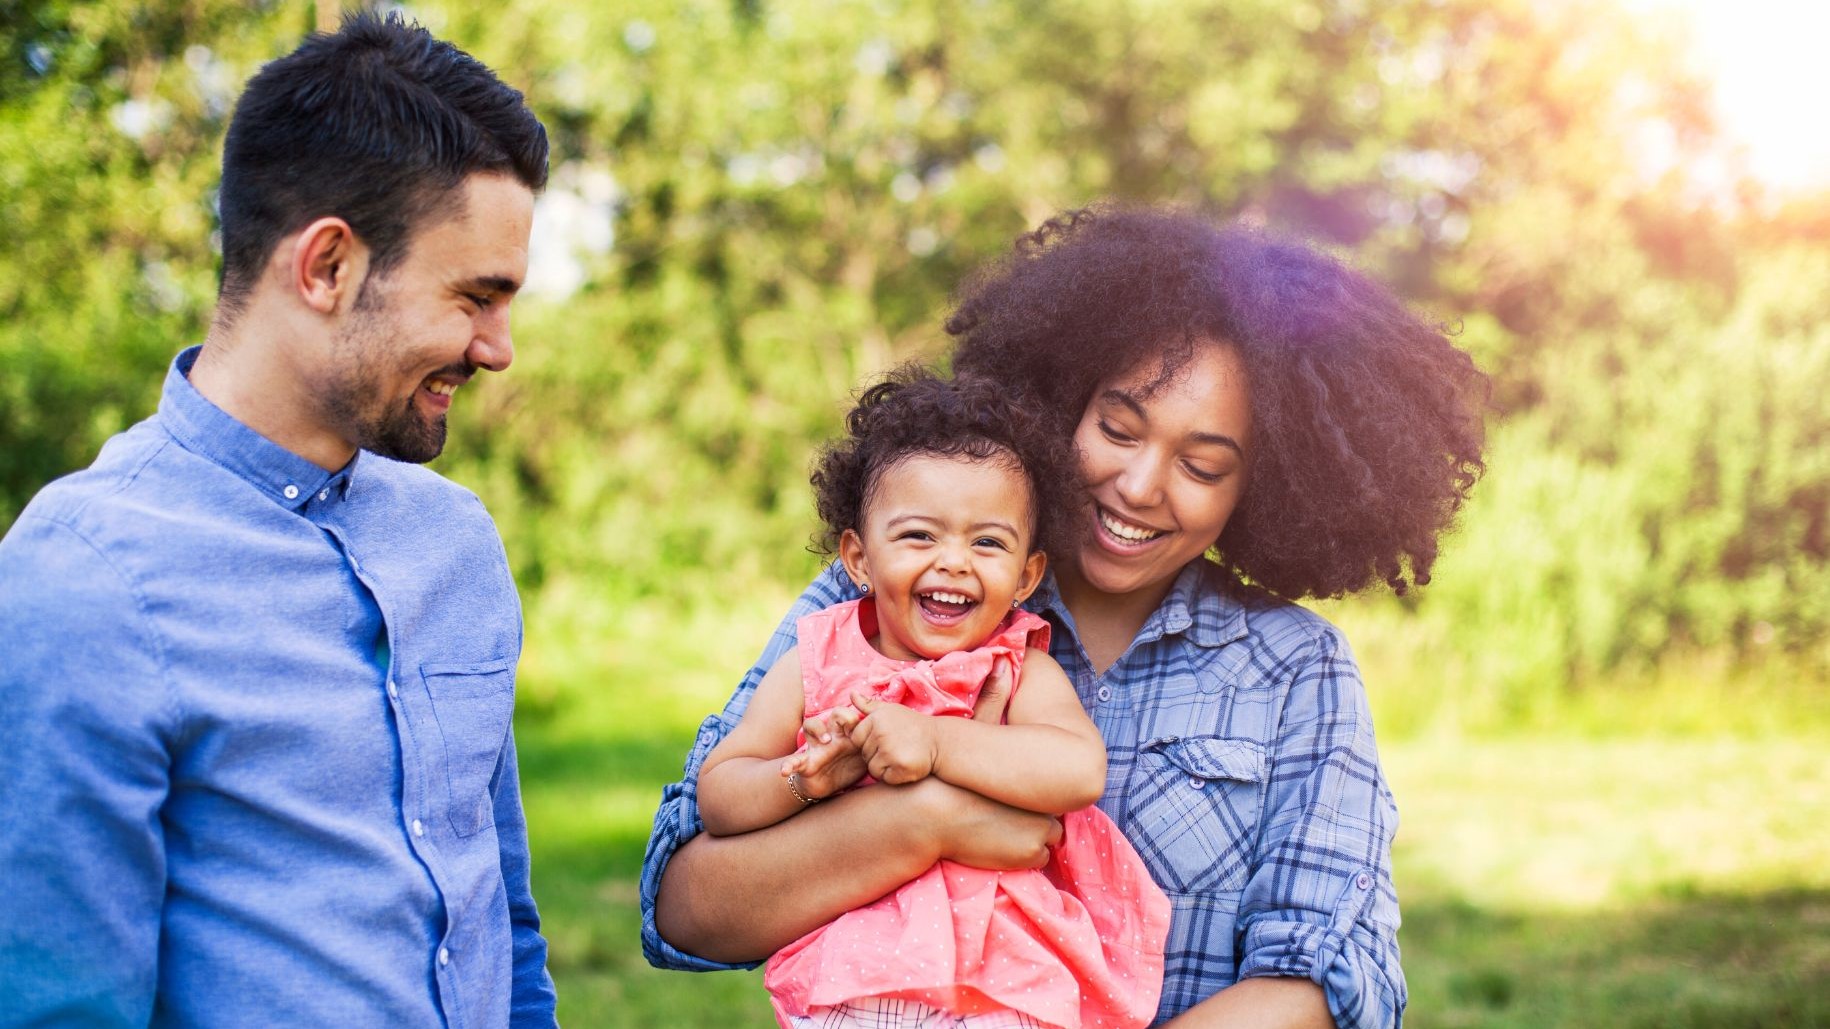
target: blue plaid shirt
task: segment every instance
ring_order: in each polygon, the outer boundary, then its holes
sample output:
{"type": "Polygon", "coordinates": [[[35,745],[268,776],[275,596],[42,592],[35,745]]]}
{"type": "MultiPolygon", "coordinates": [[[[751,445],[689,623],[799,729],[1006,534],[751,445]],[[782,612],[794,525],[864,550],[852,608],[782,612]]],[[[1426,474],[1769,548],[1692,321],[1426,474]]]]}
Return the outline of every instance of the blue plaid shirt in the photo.
{"type": "MultiPolygon", "coordinates": [[[[1390,847],[1398,816],[1377,759],[1367,702],[1354,660],[1337,628],[1297,605],[1246,605],[1224,593],[1215,568],[1199,560],[1185,568],[1124,655],[1101,676],[1093,671],[1051,577],[1027,604],[1055,626],[1051,652],[1069,676],[1109,748],[1108,783],[1099,805],[1127,834],[1172,902],[1160,1020],[1175,1016],[1243,977],[1306,977],[1322,986],[1335,1021],[1342,1027],[1396,1027],[1407,1002],[1396,937],[1400,917],[1390,871],[1390,847]]],[[[696,803],[696,777],[711,748],[735,727],[765,671],[795,643],[795,621],[803,615],[858,595],[836,562],[801,595],[721,714],[705,719],[680,781],[665,788],[650,840],[642,880],[644,950],[654,965],[693,971],[734,968],[677,951],[655,929],[654,904],[664,866],[680,845],[703,830],[696,803]]]]}

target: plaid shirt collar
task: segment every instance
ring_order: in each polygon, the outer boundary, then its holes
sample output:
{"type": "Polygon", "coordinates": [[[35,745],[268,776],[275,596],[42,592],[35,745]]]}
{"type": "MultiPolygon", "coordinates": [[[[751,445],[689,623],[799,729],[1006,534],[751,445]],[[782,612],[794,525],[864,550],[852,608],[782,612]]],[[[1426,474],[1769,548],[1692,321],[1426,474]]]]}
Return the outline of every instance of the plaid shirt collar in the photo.
{"type": "MultiPolygon", "coordinates": [[[[1192,561],[1181,569],[1165,598],[1146,620],[1136,637],[1134,645],[1154,641],[1167,636],[1181,635],[1197,646],[1212,649],[1243,638],[1248,634],[1244,604],[1225,590],[1203,588],[1203,577],[1223,575],[1216,566],[1202,558],[1192,561]]],[[[1024,606],[1039,614],[1052,615],[1057,623],[1078,635],[1073,617],[1062,598],[1055,575],[1051,569],[1041,585],[1024,606]]]]}

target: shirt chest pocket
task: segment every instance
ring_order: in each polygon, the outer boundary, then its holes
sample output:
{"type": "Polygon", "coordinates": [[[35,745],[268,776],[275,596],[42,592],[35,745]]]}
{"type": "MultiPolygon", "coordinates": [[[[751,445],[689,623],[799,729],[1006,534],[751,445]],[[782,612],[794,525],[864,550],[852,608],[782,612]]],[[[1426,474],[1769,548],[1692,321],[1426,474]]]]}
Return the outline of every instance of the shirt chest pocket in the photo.
{"type": "Polygon", "coordinates": [[[483,663],[421,665],[421,674],[438,728],[447,790],[447,811],[453,831],[459,837],[471,836],[493,821],[490,785],[506,743],[512,720],[514,659],[483,663]]]}
{"type": "Polygon", "coordinates": [[[1145,855],[1164,889],[1174,892],[1233,892],[1245,888],[1256,844],[1264,800],[1266,755],[1262,744],[1248,739],[1168,736],[1147,742],[1140,750],[1129,787],[1131,798],[1127,834],[1145,855]]]}

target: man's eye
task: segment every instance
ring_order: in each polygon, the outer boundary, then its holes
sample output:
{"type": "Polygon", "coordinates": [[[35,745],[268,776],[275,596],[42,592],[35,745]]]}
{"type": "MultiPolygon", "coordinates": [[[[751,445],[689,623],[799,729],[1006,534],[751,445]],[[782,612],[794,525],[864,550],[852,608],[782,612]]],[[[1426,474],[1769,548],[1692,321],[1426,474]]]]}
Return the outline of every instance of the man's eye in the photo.
{"type": "Polygon", "coordinates": [[[463,296],[480,308],[485,309],[489,308],[493,303],[493,298],[489,296],[480,294],[467,293],[463,296]]]}

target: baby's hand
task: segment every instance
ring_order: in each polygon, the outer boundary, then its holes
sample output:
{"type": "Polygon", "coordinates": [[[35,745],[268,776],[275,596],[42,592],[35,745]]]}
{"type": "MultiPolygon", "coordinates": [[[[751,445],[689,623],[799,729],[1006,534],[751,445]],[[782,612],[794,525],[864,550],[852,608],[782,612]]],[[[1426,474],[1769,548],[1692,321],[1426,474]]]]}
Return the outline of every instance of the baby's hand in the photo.
{"type": "Polygon", "coordinates": [[[850,787],[863,778],[866,763],[848,734],[860,717],[849,709],[839,709],[824,716],[809,717],[803,724],[806,746],[783,762],[782,776],[797,775],[801,790],[814,800],[829,797],[850,787]]]}
{"type": "Polygon", "coordinates": [[[870,774],[882,783],[901,784],[917,781],[931,774],[938,756],[938,735],[935,731],[934,717],[895,703],[887,703],[861,693],[853,693],[853,704],[865,717],[851,730],[850,739],[857,747],[870,774]]]}

